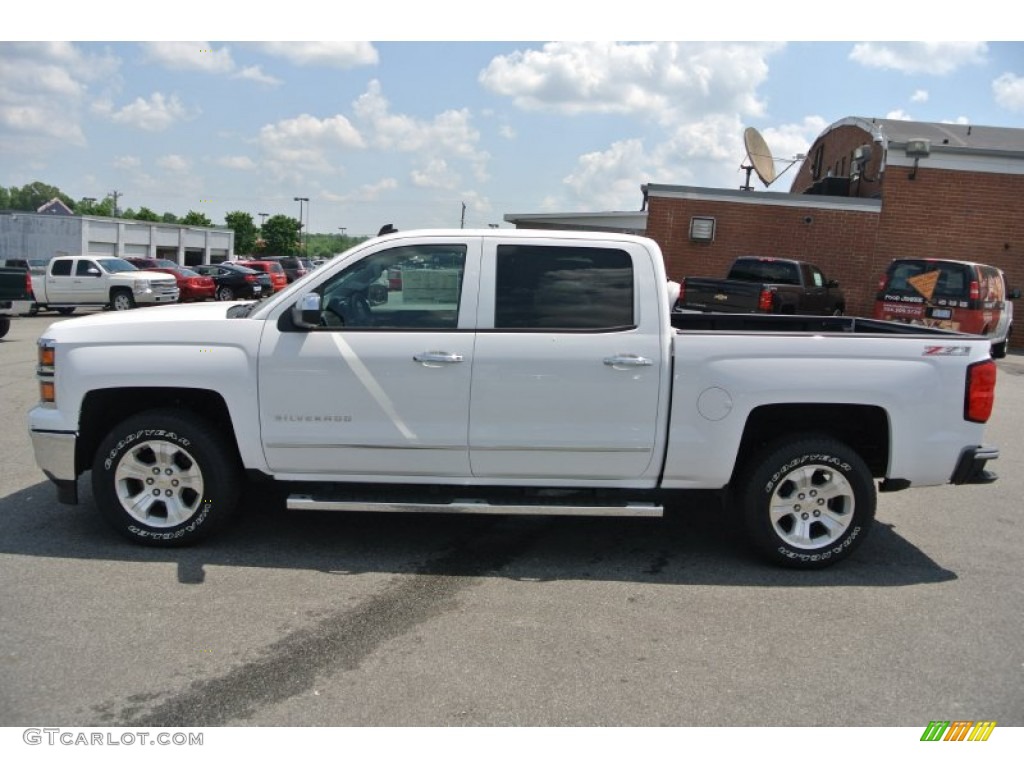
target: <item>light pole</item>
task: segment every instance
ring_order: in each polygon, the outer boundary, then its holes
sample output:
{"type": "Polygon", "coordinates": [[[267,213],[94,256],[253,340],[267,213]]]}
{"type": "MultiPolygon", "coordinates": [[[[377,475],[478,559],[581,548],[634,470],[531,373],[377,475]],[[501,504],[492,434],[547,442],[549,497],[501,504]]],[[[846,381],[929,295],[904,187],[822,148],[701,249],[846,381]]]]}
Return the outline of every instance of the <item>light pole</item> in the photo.
{"type": "Polygon", "coordinates": [[[305,238],[305,227],[303,223],[303,203],[309,203],[309,197],[297,197],[297,196],[292,199],[300,203],[300,215],[299,220],[301,229],[300,234],[300,256],[302,249],[302,244],[305,238]]]}
{"type": "Polygon", "coordinates": [[[270,214],[262,212],[261,212],[257,214],[261,217],[261,230],[265,223],[266,217],[270,214]]]}

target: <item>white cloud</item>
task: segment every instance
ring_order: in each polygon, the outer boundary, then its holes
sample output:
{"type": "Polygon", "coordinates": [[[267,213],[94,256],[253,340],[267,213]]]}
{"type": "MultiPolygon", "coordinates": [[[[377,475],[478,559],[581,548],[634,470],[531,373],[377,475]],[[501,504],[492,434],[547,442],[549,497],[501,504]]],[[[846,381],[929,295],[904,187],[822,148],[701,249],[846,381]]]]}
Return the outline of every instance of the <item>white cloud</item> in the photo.
{"type": "Polygon", "coordinates": [[[1013,111],[1024,111],[1024,77],[1019,76],[1012,73],[1004,73],[995,80],[992,85],[995,101],[1001,107],[1013,111]]]}
{"type": "Polygon", "coordinates": [[[866,42],[855,44],[848,58],[869,68],[896,70],[905,74],[920,74],[945,75],[963,67],[983,63],[988,51],[986,43],[977,42],[889,42],[883,43],[866,42]]]}
{"type": "Polygon", "coordinates": [[[234,79],[239,79],[252,81],[271,86],[277,86],[282,84],[282,81],[278,78],[265,74],[259,66],[250,66],[239,69],[236,73],[231,76],[234,79]]]}
{"type": "Polygon", "coordinates": [[[6,153],[29,154],[47,153],[55,147],[54,141],[81,146],[86,145],[86,137],[81,124],[83,108],[90,97],[90,90],[96,83],[105,84],[117,82],[120,60],[108,53],[88,54],[71,44],[64,42],[44,43],[0,43],[0,142],[6,153]]]}
{"type": "Polygon", "coordinates": [[[345,116],[339,115],[322,119],[308,114],[303,114],[295,118],[290,118],[265,126],[261,129],[257,140],[267,166],[279,180],[302,181],[305,174],[335,174],[340,172],[331,161],[332,154],[339,151],[359,149],[364,146],[364,141],[359,132],[345,116]]]}
{"type": "Polygon", "coordinates": [[[429,121],[391,112],[389,103],[382,93],[379,81],[373,80],[369,84],[366,92],[355,101],[354,108],[356,119],[367,127],[364,131],[370,145],[376,149],[428,155],[428,160],[449,156],[469,161],[477,180],[483,180],[487,176],[486,165],[490,155],[479,148],[480,134],[471,124],[471,115],[468,109],[444,111],[429,121]]]}
{"type": "Polygon", "coordinates": [[[175,154],[161,156],[156,161],[156,165],[164,170],[168,171],[175,174],[180,174],[188,172],[191,167],[191,162],[183,156],[175,154]]]}
{"type": "Polygon", "coordinates": [[[631,197],[634,204],[629,207],[638,208],[636,203],[640,195],[640,185],[649,179],[650,158],[646,154],[642,141],[636,139],[614,142],[607,150],[585,154],[578,158],[576,169],[562,180],[572,193],[578,207],[612,210],[622,208],[631,197]]]}
{"type": "Polygon", "coordinates": [[[140,158],[136,156],[119,156],[114,158],[113,163],[113,167],[120,170],[136,170],[141,168],[142,162],[140,158]]]}
{"type": "MultiPolygon", "coordinates": [[[[634,138],[613,143],[608,149],[580,155],[573,171],[564,180],[567,195],[563,198],[548,198],[544,204],[544,210],[634,210],[639,208],[642,185],[646,183],[693,184],[699,180],[702,185],[735,188],[745,181],[745,174],[740,167],[746,156],[742,138],[744,126],[738,116],[712,115],[703,119],[679,125],[661,141],[650,146],[642,140],[634,138]]],[[[788,179],[784,175],[796,154],[804,154],[828,123],[819,116],[809,116],[799,123],[767,128],[761,131],[775,159],[776,180],[772,188],[788,191],[788,179]]]]}
{"type": "Polygon", "coordinates": [[[433,158],[422,167],[412,171],[410,177],[415,187],[451,190],[458,186],[459,176],[451,170],[445,160],[441,158],[433,158]]]}
{"type": "Polygon", "coordinates": [[[235,68],[235,64],[228,48],[214,49],[209,42],[150,42],[141,44],[146,53],[146,58],[170,70],[197,71],[218,74],[231,73],[235,68]]]}
{"type": "Polygon", "coordinates": [[[269,42],[260,44],[260,49],[269,54],[286,60],[293,64],[301,66],[322,66],[346,69],[377,64],[380,59],[376,50],[369,42],[347,41],[332,41],[330,42],[269,42]]]}
{"type": "Polygon", "coordinates": [[[903,109],[895,109],[888,112],[884,115],[887,119],[907,121],[913,120],[913,117],[903,109]]]}
{"type": "Polygon", "coordinates": [[[225,156],[217,159],[217,164],[223,167],[233,170],[238,170],[242,171],[253,170],[257,168],[257,164],[250,158],[246,156],[225,156]]]}
{"type": "Polygon", "coordinates": [[[505,139],[512,140],[516,138],[517,134],[515,130],[512,126],[508,125],[502,125],[499,129],[499,136],[505,139]]]}
{"type": "Polygon", "coordinates": [[[177,95],[166,96],[159,92],[154,92],[149,99],[138,97],[131,103],[112,113],[109,117],[115,122],[131,126],[145,131],[154,132],[164,131],[176,122],[192,117],[177,95]]]}
{"type": "Polygon", "coordinates": [[[343,194],[337,194],[322,189],[317,198],[333,203],[357,203],[370,202],[380,199],[383,194],[398,188],[399,184],[397,180],[391,177],[387,177],[374,182],[365,184],[360,186],[357,190],[343,194]]]}
{"type": "Polygon", "coordinates": [[[914,91],[910,98],[911,102],[916,103],[923,103],[929,101],[929,93],[927,90],[919,89],[914,91]]]}
{"type": "Polygon", "coordinates": [[[516,105],[525,110],[545,110],[569,114],[598,113],[642,114],[667,124],[713,112],[735,112],[759,117],[765,110],[755,91],[768,77],[767,56],[781,49],[779,44],[636,43],[546,43],[541,50],[526,50],[493,59],[479,77],[481,84],[495,93],[511,97],[516,105]]]}

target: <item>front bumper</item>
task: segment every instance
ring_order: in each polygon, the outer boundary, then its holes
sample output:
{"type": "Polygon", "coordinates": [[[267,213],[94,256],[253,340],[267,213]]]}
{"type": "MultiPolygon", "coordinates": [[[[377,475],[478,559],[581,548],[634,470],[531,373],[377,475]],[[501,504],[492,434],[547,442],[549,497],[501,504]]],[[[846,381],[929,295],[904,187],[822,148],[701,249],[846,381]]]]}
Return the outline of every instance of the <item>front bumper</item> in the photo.
{"type": "Polygon", "coordinates": [[[59,502],[69,504],[78,504],[77,486],[77,475],[75,467],[75,454],[77,433],[50,431],[30,430],[30,435],[37,464],[43,472],[57,486],[59,502]]]}
{"type": "Polygon", "coordinates": [[[997,474],[985,468],[986,462],[999,458],[999,449],[993,446],[973,446],[964,449],[949,482],[956,485],[969,484],[985,484],[995,482],[998,478],[997,474]]]}

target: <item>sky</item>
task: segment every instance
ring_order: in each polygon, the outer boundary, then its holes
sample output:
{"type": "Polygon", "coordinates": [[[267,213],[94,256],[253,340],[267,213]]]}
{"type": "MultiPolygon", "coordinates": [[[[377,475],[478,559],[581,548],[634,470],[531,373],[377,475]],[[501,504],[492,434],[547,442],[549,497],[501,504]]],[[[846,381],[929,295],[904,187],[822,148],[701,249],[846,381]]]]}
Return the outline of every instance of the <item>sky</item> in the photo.
{"type": "MultiPolygon", "coordinates": [[[[263,22],[239,26],[235,13],[220,17],[187,0],[163,10],[179,20],[106,28],[72,4],[13,24],[0,44],[0,187],[21,186],[39,179],[76,199],[119,193],[119,207],[183,214],[196,209],[220,225],[228,211],[303,217],[310,232],[373,234],[386,222],[398,228],[507,226],[505,214],[639,210],[643,183],[736,189],[745,182],[743,132],[749,125],[762,132],[781,171],[831,123],[850,116],[1024,127],[1024,42],[940,42],[945,36],[999,37],[1000,29],[976,29],[953,20],[946,30],[917,25],[913,15],[885,31],[937,38],[928,42],[860,41],[719,42],[714,39],[814,36],[814,31],[783,23],[740,22],[753,4],[719,2],[711,24],[677,23],[684,41],[650,40],[669,30],[652,28],[650,11],[635,12],[649,26],[613,20],[584,26],[564,14],[548,20],[544,3],[519,2],[513,21],[479,19],[481,5],[449,0],[409,9],[384,0],[375,15],[323,17],[322,7],[299,2],[250,9],[263,22]],[[320,33],[343,34],[361,42],[294,42],[320,33]],[[487,39],[499,30],[524,42],[487,39]]],[[[816,28],[870,35],[872,24],[822,18],[816,28]]],[[[770,191],[787,192],[798,165],[774,182],[770,191]]],[[[816,15],[820,6],[796,4],[797,12],[816,15]]]]}

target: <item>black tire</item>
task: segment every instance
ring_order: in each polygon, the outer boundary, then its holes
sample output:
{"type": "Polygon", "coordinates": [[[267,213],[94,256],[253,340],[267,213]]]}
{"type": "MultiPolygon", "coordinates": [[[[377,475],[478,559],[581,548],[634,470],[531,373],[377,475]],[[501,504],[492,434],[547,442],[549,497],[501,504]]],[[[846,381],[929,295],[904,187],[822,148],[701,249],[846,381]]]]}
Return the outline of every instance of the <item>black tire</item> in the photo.
{"type": "Polygon", "coordinates": [[[992,344],[990,354],[993,359],[1002,359],[1006,357],[1008,349],[1008,343],[1013,330],[1012,325],[1007,331],[1006,337],[1000,342],[992,344]]]}
{"type": "Polygon", "coordinates": [[[212,534],[226,523],[237,504],[240,472],[235,453],[226,440],[208,424],[196,417],[167,409],[154,409],[128,418],[112,430],[98,447],[92,467],[93,494],[100,511],[115,530],[134,542],[154,546],[175,546],[192,544],[212,534]]]}
{"type": "Polygon", "coordinates": [[[6,336],[10,329],[10,319],[5,316],[0,316],[0,339],[6,336]]]}
{"type": "Polygon", "coordinates": [[[76,308],[74,307],[60,307],[56,309],[58,314],[66,316],[70,315],[74,313],[76,308]]]}
{"type": "Polygon", "coordinates": [[[849,556],[865,538],[874,519],[877,497],[871,472],[858,454],[844,443],[826,436],[797,435],[767,446],[749,461],[733,495],[740,508],[748,541],[761,556],[776,564],[803,569],[823,568],[849,556]]]}
{"type": "Polygon", "coordinates": [[[116,311],[124,311],[132,309],[136,306],[134,298],[130,290],[119,289],[111,292],[111,308],[116,311]]]}
{"type": "Polygon", "coordinates": [[[233,289],[228,286],[221,286],[217,288],[216,295],[216,299],[219,301],[233,301],[235,297],[233,289]]]}

